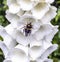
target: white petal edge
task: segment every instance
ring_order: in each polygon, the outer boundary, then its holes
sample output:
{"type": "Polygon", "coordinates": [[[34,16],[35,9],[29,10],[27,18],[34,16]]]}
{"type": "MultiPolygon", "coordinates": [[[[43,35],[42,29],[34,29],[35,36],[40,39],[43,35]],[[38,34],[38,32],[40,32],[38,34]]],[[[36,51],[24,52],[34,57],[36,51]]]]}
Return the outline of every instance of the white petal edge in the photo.
{"type": "Polygon", "coordinates": [[[6,45],[8,49],[10,49],[16,45],[16,41],[8,34],[4,28],[5,27],[1,27],[0,30],[1,28],[0,32],[0,36],[4,37],[3,38],[3,41],[5,45],[6,45]],[[12,44],[11,45],[11,43],[12,43],[12,44]]]}
{"type": "Polygon", "coordinates": [[[0,42],[0,47],[3,52],[3,53],[6,59],[9,49],[8,51],[8,49],[6,45],[1,41],[0,42]]]}
{"type": "Polygon", "coordinates": [[[50,6],[50,7],[49,11],[44,15],[46,16],[43,16],[43,18],[39,20],[44,24],[48,23],[56,16],[57,12],[56,14],[57,8],[53,6],[50,6]]]}
{"type": "Polygon", "coordinates": [[[41,59],[46,58],[51,54],[51,53],[57,49],[58,45],[56,44],[54,44],[48,48],[41,56],[40,58],[43,58],[41,59]]]}
{"type": "Polygon", "coordinates": [[[53,29],[53,31],[49,34],[46,36],[45,35],[45,39],[47,42],[51,42],[54,36],[58,31],[58,26],[54,26],[53,29]]]}

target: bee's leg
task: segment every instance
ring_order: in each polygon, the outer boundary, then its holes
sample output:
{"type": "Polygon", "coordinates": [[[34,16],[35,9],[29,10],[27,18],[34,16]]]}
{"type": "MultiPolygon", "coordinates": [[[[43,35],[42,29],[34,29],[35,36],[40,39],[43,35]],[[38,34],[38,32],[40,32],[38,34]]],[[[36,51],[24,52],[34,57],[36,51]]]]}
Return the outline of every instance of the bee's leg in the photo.
{"type": "Polygon", "coordinates": [[[25,33],[25,36],[28,36],[28,33],[25,33]]]}
{"type": "Polygon", "coordinates": [[[23,33],[25,34],[25,29],[23,29],[23,33]]]}
{"type": "Polygon", "coordinates": [[[28,31],[29,30],[25,29],[25,36],[28,36],[28,31]]]}
{"type": "Polygon", "coordinates": [[[29,37],[31,33],[31,30],[29,30],[29,37]]]}

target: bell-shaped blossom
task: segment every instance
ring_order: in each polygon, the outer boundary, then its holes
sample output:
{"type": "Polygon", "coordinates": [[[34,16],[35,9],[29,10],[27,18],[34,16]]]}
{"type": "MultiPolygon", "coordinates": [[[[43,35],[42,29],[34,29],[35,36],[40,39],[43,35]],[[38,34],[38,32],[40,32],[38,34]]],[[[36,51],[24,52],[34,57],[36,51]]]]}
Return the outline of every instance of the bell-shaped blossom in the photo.
{"type": "Polygon", "coordinates": [[[56,15],[57,13],[56,14],[57,8],[53,6],[51,6],[49,10],[40,20],[43,24],[49,23],[56,15]]]}
{"type": "Polygon", "coordinates": [[[43,59],[41,58],[45,58],[49,56],[49,54],[50,54],[58,48],[58,45],[56,44],[54,44],[48,48],[41,56],[40,58],[43,59]]]}
{"type": "Polygon", "coordinates": [[[52,43],[50,42],[46,42],[44,38],[43,40],[31,42],[30,44],[30,48],[29,51],[31,59],[34,60],[41,56],[46,50],[52,46],[52,43]]]}
{"type": "Polygon", "coordinates": [[[21,45],[17,45],[16,47],[11,49],[8,54],[8,57],[3,61],[6,62],[11,62],[9,61],[14,62],[19,62],[17,61],[22,62],[29,62],[28,51],[28,47],[25,47],[21,45]]]}
{"type": "Polygon", "coordinates": [[[38,3],[31,11],[33,16],[37,19],[41,19],[49,10],[50,6],[50,4],[46,3],[38,3]]]}
{"type": "Polygon", "coordinates": [[[10,49],[16,46],[17,43],[15,39],[14,39],[8,34],[4,28],[5,27],[0,26],[0,37],[1,35],[3,39],[3,43],[8,47],[6,48],[10,49]]]}
{"type": "Polygon", "coordinates": [[[19,18],[20,20],[20,18],[24,13],[25,12],[21,10],[16,14],[10,13],[9,10],[6,10],[6,17],[9,22],[13,23],[14,22],[15,24],[16,20],[17,22],[19,18]],[[15,22],[14,21],[15,18],[15,22]]]}
{"type": "Polygon", "coordinates": [[[6,17],[9,20],[9,22],[11,22],[12,25],[14,28],[17,28],[18,30],[24,29],[26,27],[27,24],[31,23],[32,24],[32,33],[33,33],[38,30],[41,24],[41,23],[38,22],[38,20],[36,20],[31,14],[24,14],[23,16],[21,16],[21,18],[19,16],[13,15],[7,13],[6,17]],[[13,16],[11,17],[11,16],[13,16]],[[12,18],[13,17],[13,18],[12,18]]]}
{"type": "MultiPolygon", "coordinates": [[[[31,56],[30,60],[34,61],[34,60],[38,59],[38,58],[42,60],[42,61],[48,57],[49,55],[50,54],[57,49],[58,45],[57,47],[57,44],[52,44],[46,49],[44,49],[42,45],[42,47],[36,46],[31,47],[29,53],[30,51],[30,58],[31,56]]],[[[46,46],[46,45],[45,44],[45,46],[46,46]]]]}
{"type": "Polygon", "coordinates": [[[14,14],[15,14],[20,11],[20,6],[17,2],[16,0],[7,0],[7,4],[9,9],[9,12],[13,13],[14,14]]]}
{"type": "Polygon", "coordinates": [[[46,36],[44,37],[47,42],[51,42],[54,36],[58,31],[57,27],[58,29],[58,26],[55,26],[52,32],[46,36]]]}

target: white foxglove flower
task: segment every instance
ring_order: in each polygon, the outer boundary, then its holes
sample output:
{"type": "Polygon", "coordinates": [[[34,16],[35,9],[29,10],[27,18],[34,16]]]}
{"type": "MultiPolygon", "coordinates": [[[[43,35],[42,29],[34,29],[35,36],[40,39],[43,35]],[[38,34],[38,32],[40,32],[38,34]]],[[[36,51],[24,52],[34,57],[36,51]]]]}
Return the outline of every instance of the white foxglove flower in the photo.
{"type": "MultiPolygon", "coordinates": [[[[33,61],[38,59],[42,60],[42,62],[44,61],[44,59],[48,58],[49,54],[50,54],[57,49],[58,45],[57,44],[53,44],[45,50],[44,49],[40,47],[40,48],[36,46],[32,48],[31,47],[30,54],[31,59],[29,59],[33,61]],[[42,54],[40,56],[37,54],[42,54]],[[41,52],[40,53],[40,51],[41,51],[41,52]],[[37,55],[37,56],[36,57],[36,55],[37,55]]],[[[46,46],[46,45],[45,44],[45,46],[46,46]]]]}
{"type": "Polygon", "coordinates": [[[37,19],[41,19],[49,10],[50,4],[46,3],[38,3],[31,11],[33,16],[37,19]]]}
{"type": "Polygon", "coordinates": [[[30,50],[29,51],[31,59],[34,60],[41,56],[48,48],[52,46],[52,43],[51,42],[47,42],[43,40],[38,41],[32,42],[30,44],[30,50]]]}
{"type": "Polygon", "coordinates": [[[21,45],[17,45],[15,48],[11,48],[13,49],[9,51],[8,56],[4,62],[7,62],[5,61],[10,62],[8,61],[15,62],[19,62],[17,61],[22,62],[29,62],[28,51],[28,47],[25,47],[21,45]]]}
{"type": "Polygon", "coordinates": [[[13,14],[8,11],[10,10],[7,10],[6,13],[6,18],[7,18],[9,22],[13,23],[14,21],[14,23],[18,21],[19,18],[20,20],[20,18],[24,13],[24,11],[20,10],[17,14],[13,14]]]}
{"type": "Polygon", "coordinates": [[[39,29],[34,35],[34,36],[37,40],[44,39],[42,38],[53,31],[52,29],[54,28],[49,24],[42,24],[39,29]]]}
{"type": "Polygon", "coordinates": [[[50,54],[58,48],[58,45],[56,44],[54,44],[48,48],[41,56],[40,58],[43,59],[48,57],[49,55],[50,54]]]}
{"type": "Polygon", "coordinates": [[[45,35],[45,39],[47,42],[51,42],[54,36],[58,31],[57,27],[58,29],[58,26],[55,26],[52,32],[46,36],[45,35]]]}
{"type": "Polygon", "coordinates": [[[16,0],[7,0],[7,4],[9,8],[9,12],[13,13],[14,14],[15,14],[20,11],[20,5],[18,4],[16,0]]]}
{"type": "Polygon", "coordinates": [[[23,16],[21,16],[21,18],[15,15],[11,15],[7,13],[6,17],[11,23],[14,28],[17,28],[19,30],[19,29],[24,29],[24,26],[25,26],[30,23],[34,26],[32,27],[32,32],[38,30],[41,24],[41,23],[38,22],[39,21],[34,18],[32,16],[31,14],[24,14],[23,16]],[[11,17],[11,16],[13,16],[11,17]],[[13,18],[12,18],[13,17],[13,18]]]}
{"type": "Polygon", "coordinates": [[[9,7],[9,12],[13,13],[14,14],[20,11],[20,6],[17,4],[11,4],[9,7]]]}
{"type": "Polygon", "coordinates": [[[20,5],[18,4],[16,0],[7,0],[7,4],[9,9],[7,10],[11,13],[14,14],[19,13],[20,14],[24,12],[24,10],[23,12],[20,8],[20,5]]]}
{"type": "Polygon", "coordinates": [[[42,18],[42,19],[39,20],[44,24],[48,23],[55,17],[57,13],[56,14],[57,8],[53,6],[51,6],[49,10],[42,18]]]}
{"type": "Polygon", "coordinates": [[[6,48],[11,49],[13,47],[15,47],[17,42],[15,41],[17,40],[15,40],[8,34],[4,28],[5,27],[0,26],[0,36],[4,37],[3,38],[3,43],[8,47],[6,48]]]}

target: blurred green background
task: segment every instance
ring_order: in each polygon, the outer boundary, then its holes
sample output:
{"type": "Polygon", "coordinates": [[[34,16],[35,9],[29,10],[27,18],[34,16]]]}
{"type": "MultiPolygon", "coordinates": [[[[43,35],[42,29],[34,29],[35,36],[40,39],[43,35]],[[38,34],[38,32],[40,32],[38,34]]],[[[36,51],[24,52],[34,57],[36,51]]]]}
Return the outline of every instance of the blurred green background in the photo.
{"type": "MultiPolygon", "coordinates": [[[[49,57],[50,58],[54,59],[53,60],[53,62],[60,62],[60,0],[54,0],[56,1],[52,4],[50,5],[53,5],[57,7],[57,13],[56,17],[50,22],[54,25],[59,25],[59,29],[58,33],[54,36],[52,43],[55,43],[59,45],[57,50],[52,53],[49,57]]],[[[7,0],[0,0],[0,25],[5,26],[9,24],[9,23],[5,17],[5,12],[7,8],[6,1],[7,0]]],[[[2,50],[0,48],[0,62],[3,62],[4,58],[2,50]]],[[[3,40],[1,37],[0,35],[0,40],[3,40]]]]}

